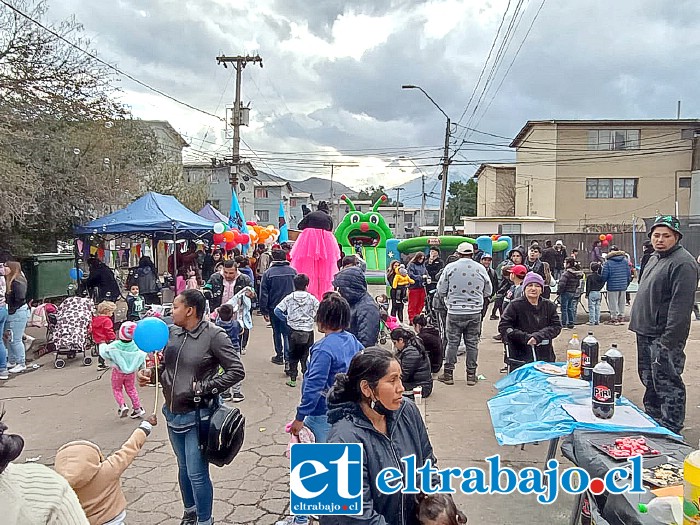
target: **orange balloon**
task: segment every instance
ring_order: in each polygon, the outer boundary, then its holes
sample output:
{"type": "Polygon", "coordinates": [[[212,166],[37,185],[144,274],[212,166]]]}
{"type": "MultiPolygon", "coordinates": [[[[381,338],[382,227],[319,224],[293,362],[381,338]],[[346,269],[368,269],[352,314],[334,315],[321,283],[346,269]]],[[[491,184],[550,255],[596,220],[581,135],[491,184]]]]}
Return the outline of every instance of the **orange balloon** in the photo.
{"type": "Polygon", "coordinates": [[[606,235],[604,234],[600,234],[599,236],[599,240],[601,241],[605,241],[606,239],[606,235]]]}
{"type": "Polygon", "coordinates": [[[235,234],[233,231],[229,230],[223,233],[224,240],[228,243],[233,242],[235,239],[235,234]]]}

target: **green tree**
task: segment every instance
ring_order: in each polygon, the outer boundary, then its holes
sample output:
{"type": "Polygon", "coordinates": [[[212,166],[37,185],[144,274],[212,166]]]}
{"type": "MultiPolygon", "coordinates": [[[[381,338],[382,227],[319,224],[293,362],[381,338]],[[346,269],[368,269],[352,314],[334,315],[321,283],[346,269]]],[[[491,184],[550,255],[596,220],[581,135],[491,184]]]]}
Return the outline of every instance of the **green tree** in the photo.
{"type": "Polygon", "coordinates": [[[454,227],[462,225],[461,217],[466,216],[476,216],[477,184],[472,178],[466,182],[458,181],[450,182],[448,202],[446,213],[446,225],[454,227]]]}
{"type": "Polygon", "coordinates": [[[383,195],[387,197],[387,200],[381,205],[383,206],[396,205],[389,197],[383,185],[378,186],[370,186],[359,191],[358,194],[357,200],[368,200],[373,202],[373,203],[383,195]]]}

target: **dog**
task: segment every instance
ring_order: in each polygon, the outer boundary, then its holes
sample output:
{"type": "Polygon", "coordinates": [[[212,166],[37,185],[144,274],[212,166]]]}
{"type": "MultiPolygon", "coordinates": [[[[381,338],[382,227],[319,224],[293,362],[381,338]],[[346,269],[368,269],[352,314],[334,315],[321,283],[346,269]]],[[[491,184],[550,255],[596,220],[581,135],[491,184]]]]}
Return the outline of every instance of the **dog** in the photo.
{"type": "Polygon", "coordinates": [[[416,497],[416,514],[418,521],[421,525],[463,525],[467,523],[467,516],[457,508],[451,495],[445,494],[431,494],[419,493],[416,497]]]}

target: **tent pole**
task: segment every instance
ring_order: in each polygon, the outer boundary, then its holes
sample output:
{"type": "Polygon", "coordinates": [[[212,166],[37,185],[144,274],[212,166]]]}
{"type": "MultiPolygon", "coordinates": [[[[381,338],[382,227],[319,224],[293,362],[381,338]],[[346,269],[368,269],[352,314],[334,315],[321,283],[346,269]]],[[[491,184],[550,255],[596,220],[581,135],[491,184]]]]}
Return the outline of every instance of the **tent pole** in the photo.
{"type": "Polygon", "coordinates": [[[177,295],[177,231],[175,227],[173,227],[173,242],[174,246],[173,259],[173,280],[175,287],[175,295],[177,295]]]}

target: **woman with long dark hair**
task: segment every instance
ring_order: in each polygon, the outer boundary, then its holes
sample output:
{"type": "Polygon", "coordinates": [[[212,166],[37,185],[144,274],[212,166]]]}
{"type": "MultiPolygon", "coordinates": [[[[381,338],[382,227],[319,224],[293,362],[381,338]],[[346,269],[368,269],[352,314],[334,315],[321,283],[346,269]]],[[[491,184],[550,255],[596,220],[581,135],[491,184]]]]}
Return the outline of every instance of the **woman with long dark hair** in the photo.
{"type": "MultiPolygon", "coordinates": [[[[220,394],[245,378],[243,365],[228,336],[223,329],[203,319],[206,303],[204,296],[199,290],[185,290],[174,299],[172,316],[174,324],[170,329],[170,337],[164,352],[164,362],[159,365],[159,375],[165,400],[162,410],[168,425],[168,434],[178,462],[180,490],[185,509],[181,525],[212,525],[213,487],[205,454],[199,447],[199,429],[198,420],[204,418],[220,405],[220,394]],[[202,402],[194,402],[197,396],[202,402]]],[[[156,380],[154,370],[150,369],[138,372],[139,385],[143,386],[156,380]]]]}
{"type": "Polygon", "coordinates": [[[401,378],[406,391],[405,395],[412,398],[414,388],[418,387],[422,387],[422,397],[427,397],[431,394],[433,386],[430,357],[422,341],[411,331],[401,327],[391,331],[390,336],[396,351],[397,358],[401,366],[402,375],[401,378]]]}
{"type": "Polygon", "coordinates": [[[428,458],[435,464],[435,459],[425,424],[415,404],[403,396],[404,388],[401,379],[401,367],[395,356],[387,350],[379,347],[370,347],[355,355],[350,364],[347,374],[338,374],[333,388],[329,394],[329,422],[332,426],[328,439],[329,443],[361,443],[367,453],[364,458],[363,481],[363,510],[360,516],[333,515],[320,517],[321,525],[340,525],[355,523],[384,523],[394,525],[417,525],[416,502],[414,497],[397,492],[391,495],[382,493],[377,489],[376,478],[380,471],[388,467],[394,467],[405,473],[404,466],[398,459],[415,454],[416,465],[422,466],[428,458]]]}
{"type": "Polygon", "coordinates": [[[27,281],[22,272],[20,263],[12,261],[7,263],[10,273],[6,276],[7,288],[7,297],[8,316],[5,328],[11,332],[11,341],[8,347],[8,363],[9,373],[20,373],[26,370],[25,353],[23,338],[30,312],[26,297],[27,291],[27,281]]]}
{"type": "Polygon", "coordinates": [[[416,333],[416,337],[420,339],[428,353],[431,364],[431,373],[437,373],[441,369],[444,358],[444,343],[438,328],[432,325],[425,314],[419,314],[410,321],[416,333]]]}

